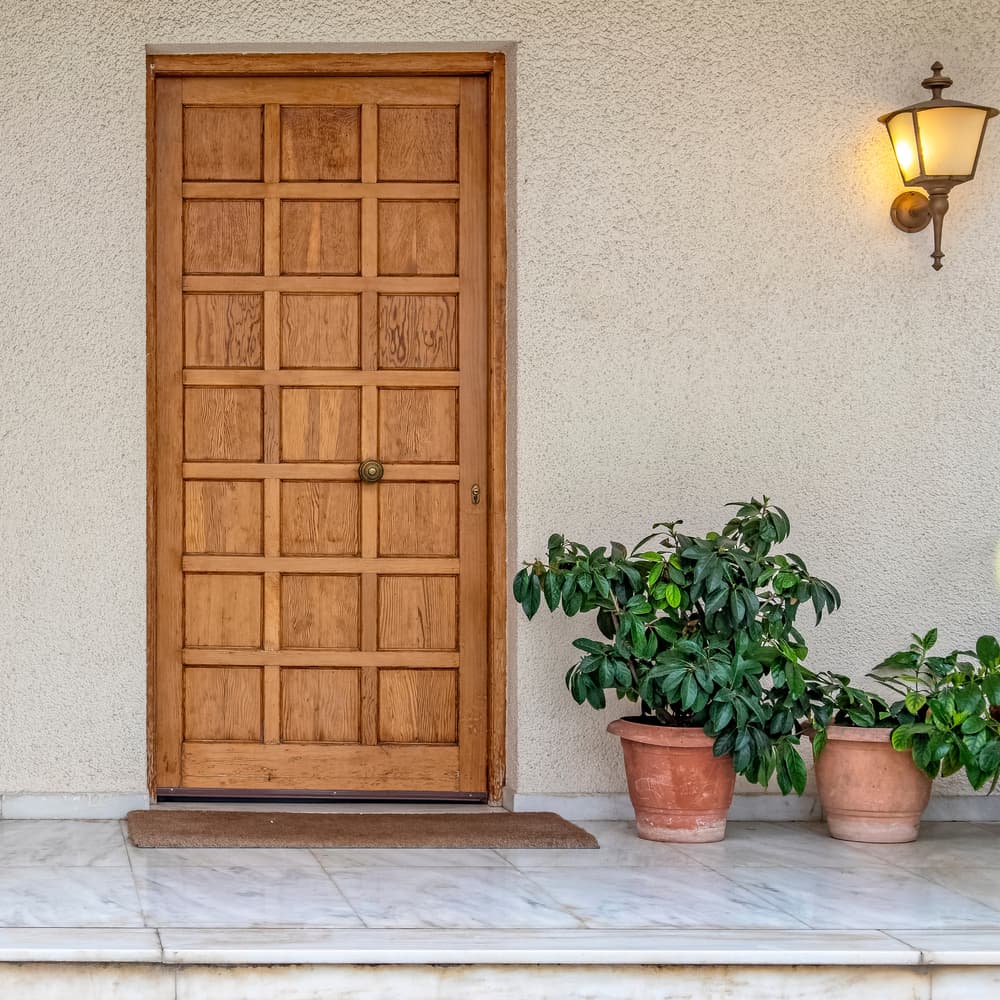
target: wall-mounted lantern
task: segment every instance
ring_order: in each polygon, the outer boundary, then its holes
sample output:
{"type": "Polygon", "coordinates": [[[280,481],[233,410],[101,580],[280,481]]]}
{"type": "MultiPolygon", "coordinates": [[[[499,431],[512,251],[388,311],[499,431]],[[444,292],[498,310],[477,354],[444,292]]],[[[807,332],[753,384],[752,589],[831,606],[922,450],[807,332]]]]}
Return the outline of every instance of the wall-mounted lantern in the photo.
{"type": "Polygon", "coordinates": [[[952,80],[942,74],[942,64],[936,61],[932,66],[932,75],[922,81],[922,86],[931,91],[932,99],[881,116],[878,120],[886,125],[903,181],[907,187],[921,187],[927,192],[927,196],[915,191],[905,191],[893,201],[890,214],[895,225],[906,233],[920,232],[932,221],[934,235],[933,268],[938,271],[942,268],[941,234],[943,219],[948,209],[948,194],[953,187],[974,178],[987,120],[999,113],[996,108],[943,99],[941,91],[952,85],[952,80]]]}

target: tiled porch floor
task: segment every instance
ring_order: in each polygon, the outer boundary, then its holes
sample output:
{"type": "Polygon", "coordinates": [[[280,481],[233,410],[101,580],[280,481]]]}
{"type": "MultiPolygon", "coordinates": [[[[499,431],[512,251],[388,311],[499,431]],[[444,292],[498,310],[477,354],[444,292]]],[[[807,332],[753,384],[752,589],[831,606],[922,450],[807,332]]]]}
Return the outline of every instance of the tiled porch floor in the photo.
{"type": "Polygon", "coordinates": [[[928,823],[916,844],[893,846],[854,845],[831,840],[820,823],[732,823],[725,843],[682,847],[640,841],[629,823],[582,823],[600,839],[601,851],[281,850],[140,850],[127,845],[123,823],[99,821],[2,821],[0,825],[0,961],[119,961],[188,963],[293,962],[684,962],[688,964],[741,962],[903,965],[925,963],[1000,965],[1000,824],[928,823]]]}

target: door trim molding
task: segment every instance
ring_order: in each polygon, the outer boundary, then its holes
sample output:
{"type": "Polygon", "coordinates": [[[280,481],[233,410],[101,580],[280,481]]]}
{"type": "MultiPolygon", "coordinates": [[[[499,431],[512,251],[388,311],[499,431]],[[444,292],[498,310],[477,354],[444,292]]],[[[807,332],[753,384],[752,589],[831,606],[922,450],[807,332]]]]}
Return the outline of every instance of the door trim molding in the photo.
{"type": "Polygon", "coordinates": [[[474,75],[486,77],[488,96],[488,414],[488,565],[487,650],[488,692],[487,789],[490,802],[500,803],[505,779],[506,747],[506,632],[507,610],[506,522],[506,349],[507,327],[506,298],[507,257],[506,218],[506,66],[503,52],[460,52],[196,54],[152,54],[147,56],[146,135],[147,302],[146,307],[147,345],[147,777],[150,799],[156,798],[156,645],[157,623],[156,584],[156,355],[156,280],[155,99],[157,78],[175,76],[474,75]]]}

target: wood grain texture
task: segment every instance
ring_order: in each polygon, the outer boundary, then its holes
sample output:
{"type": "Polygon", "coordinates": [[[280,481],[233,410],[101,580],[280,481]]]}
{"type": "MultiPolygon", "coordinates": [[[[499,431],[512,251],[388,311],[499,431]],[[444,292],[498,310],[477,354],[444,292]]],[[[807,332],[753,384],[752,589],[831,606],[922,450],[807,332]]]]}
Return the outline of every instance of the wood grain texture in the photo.
{"type": "Polygon", "coordinates": [[[181,387],[212,394],[194,403],[192,428],[178,407],[171,434],[201,457],[178,454],[163,482],[185,476],[193,521],[158,518],[158,534],[178,531],[196,549],[172,562],[168,576],[256,578],[259,590],[252,648],[239,635],[223,636],[213,614],[192,624],[192,643],[161,641],[169,663],[154,732],[172,731],[173,747],[157,758],[157,783],[183,787],[394,790],[482,793],[496,784],[493,756],[486,775],[486,741],[502,748],[493,729],[496,705],[488,701],[483,663],[495,653],[485,586],[493,494],[487,433],[494,379],[493,130],[485,77],[186,77],[176,81],[167,111],[162,204],[168,217],[176,211],[175,271],[160,269],[168,289],[167,326],[190,309],[169,288],[221,301],[195,314],[197,337],[182,336],[180,360],[157,366],[156,409],[181,387]],[[178,666],[259,671],[261,734],[257,742],[184,740],[183,691],[178,666]],[[183,180],[183,106],[262,115],[261,175],[252,179],[199,176],[183,180]],[[256,203],[262,211],[250,265],[236,260],[232,233],[184,240],[182,198],[200,206],[256,203]],[[318,671],[356,673],[357,710],[349,744],[332,716],[335,684],[320,683],[318,671]],[[351,170],[351,114],[322,126],[324,108],[359,108],[358,167],[351,170]],[[312,205],[348,201],[358,205],[357,226],[325,218],[312,205]],[[359,486],[356,462],[374,456],[387,464],[381,486],[359,486]],[[304,127],[298,151],[283,148],[289,109],[321,125],[304,127]],[[324,272],[339,255],[336,232],[353,230],[352,271],[324,272]],[[237,496],[251,482],[263,492],[262,529],[251,540],[252,502],[237,496]],[[425,740],[420,757],[383,753],[408,748],[378,740],[425,740]],[[251,414],[249,430],[234,434],[225,422],[241,406],[251,414]],[[337,163],[327,157],[338,129],[347,133],[337,163]],[[304,206],[296,234],[288,224],[287,205],[304,206]],[[257,406],[222,395],[254,392],[257,406]],[[471,484],[479,482],[484,502],[471,505],[471,484]],[[284,688],[282,672],[306,675],[284,688]],[[319,174],[340,172],[355,176],[322,181],[319,174]],[[378,675],[398,672],[383,692],[378,675]],[[186,263],[212,269],[182,275],[186,263]],[[341,594],[327,580],[352,581],[341,594]]]}
{"type": "Polygon", "coordinates": [[[189,387],[184,390],[184,457],[190,461],[258,461],[263,459],[263,403],[262,390],[255,388],[216,387],[189,387]]]}
{"type": "Polygon", "coordinates": [[[281,296],[281,336],[280,359],[282,368],[305,368],[350,369],[357,368],[360,363],[360,295],[289,294],[281,296]]]}
{"type": "Polygon", "coordinates": [[[360,669],[325,669],[312,667],[307,669],[281,669],[281,741],[288,742],[329,743],[360,743],[361,694],[360,669]]]}
{"type": "MultiPolygon", "coordinates": [[[[462,358],[462,418],[459,423],[460,491],[467,497],[485,481],[488,467],[487,286],[488,264],[487,217],[487,185],[486,85],[483,79],[465,78],[461,81],[460,130],[460,180],[462,195],[459,223],[460,265],[463,287],[459,302],[460,353],[462,358]]],[[[460,514],[460,560],[464,569],[459,580],[459,643],[463,656],[459,680],[460,725],[463,733],[475,737],[462,739],[459,752],[462,787],[480,789],[486,781],[486,757],[488,657],[484,638],[488,633],[487,544],[487,507],[481,503],[464,503],[460,514]]]]}
{"type": "Polygon", "coordinates": [[[354,77],[430,74],[434,75],[489,73],[493,70],[498,53],[488,52],[392,52],[388,53],[258,53],[152,54],[146,57],[150,73],[156,76],[206,76],[210,77],[241,76],[275,77],[344,75],[354,77]]]}
{"type": "Polygon", "coordinates": [[[259,649],[262,644],[262,603],[263,581],[259,574],[247,574],[198,573],[184,575],[184,646],[188,648],[207,647],[259,649]]]}
{"type": "Polygon", "coordinates": [[[338,649],[358,649],[360,645],[359,623],[360,601],[360,577],[353,575],[326,575],[286,574],[281,579],[281,648],[338,649]]]}
{"type": "Polygon", "coordinates": [[[440,200],[402,201],[380,201],[378,208],[378,269],[380,275],[453,275],[457,273],[458,222],[458,206],[457,202],[440,200]]]}
{"type": "Polygon", "coordinates": [[[163,80],[155,93],[155,193],[151,198],[155,228],[155,344],[150,356],[155,404],[149,435],[153,439],[155,480],[152,550],[155,567],[155,603],[150,632],[154,679],[155,742],[152,751],[157,784],[179,783],[182,777],[183,712],[183,679],[179,652],[183,644],[183,576],[178,570],[183,548],[183,480],[178,473],[183,457],[183,310],[182,293],[183,247],[181,184],[182,166],[182,81],[163,80]]]}
{"type": "Polygon", "coordinates": [[[459,537],[459,501],[457,483],[388,483],[382,482],[378,489],[378,555],[383,556],[416,557],[457,557],[459,537]]]}
{"type": "Polygon", "coordinates": [[[260,741],[262,737],[262,703],[261,668],[233,667],[188,667],[184,668],[184,740],[205,741],[260,741]]]}
{"type": "Polygon", "coordinates": [[[446,745],[406,744],[371,747],[354,744],[284,744],[275,746],[202,742],[184,744],[181,768],[183,787],[272,790],[307,790],[321,793],[347,790],[396,792],[420,789],[426,792],[459,791],[458,748],[446,745]],[[336,786],[330,786],[331,776],[336,776],[336,786]]]}
{"type": "Polygon", "coordinates": [[[286,274],[358,274],[360,267],[360,202],[356,200],[282,200],[281,205],[281,273],[286,274]]]}
{"type": "Polygon", "coordinates": [[[458,742],[458,685],[457,672],[452,670],[425,670],[385,669],[378,672],[379,717],[378,722],[379,741],[383,743],[412,743],[453,744],[458,742]]]}
{"type": "Polygon", "coordinates": [[[281,457],[284,462],[360,461],[360,392],[352,388],[288,388],[281,391],[281,457]]]}
{"type": "Polygon", "coordinates": [[[183,116],[184,143],[183,152],[184,176],[185,180],[262,180],[262,109],[258,107],[186,107],[183,116]]]}
{"type": "Polygon", "coordinates": [[[263,554],[263,490],[260,481],[186,481],[185,486],[185,543],[184,550],[186,554],[219,554],[223,555],[246,554],[263,554]]]}
{"type": "Polygon", "coordinates": [[[453,576],[389,576],[378,577],[378,650],[452,650],[457,648],[458,636],[458,580],[453,576]]]}
{"type": "Polygon", "coordinates": [[[206,200],[185,200],[184,207],[184,272],[190,274],[261,274],[263,265],[263,203],[259,200],[206,200]]]}
{"type": "Polygon", "coordinates": [[[489,296],[488,309],[489,395],[489,463],[487,501],[488,523],[488,670],[489,674],[487,771],[489,800],[495,803],[501,802],[506,777],[507,687],[507,592],[508,571],[506,518],[507,462],[506,456],[507,414],[507,297],[506,138],[506,61],[503,53],[494,53],[489,78],[489,296]]]}
{"type": "Polygon", "coordinates": [[[280,163],[280,176],[283,181],[344,181],[360,179],[360,107],[289,106],[281,108],[280,163]]]}
{"type": "Polygon", "coordinates": [[[378,180],[423,181],[453,181],[458,179],[458,148],[457,108],[453,107],[383,107],[379,109],[378,134],[378,180]]]}
{"type": "Polygon", "coordinates": [[[398,295],[384,294],[378,296],[378,336],[379,368],[384,369],[453,370],[458,367],[457,295],[398,295]]]}
{"type": "Polygon", "coordinates": [[[355,483],[308,482],[286,481],[281,483],[280,522],[281,526],[280,549],[281,555],[338,555],[357,556],[360,552],[359,486],[355,483]]]}
{"type": "Polygon", "coordinates": [[[384,389],[379,392],[379,454],[384,462],[415,463],[438,463],[455,462],[458,457],[458,393],[450,389],[384,389]]]}
{"type": "Polygon", "coordinates": [[[189,294],[184,296],[184,323],[185,365],[189,367],[218,368],[259,368],[263,363],[263,294],[244,295],[220,294],[189,294]]]}

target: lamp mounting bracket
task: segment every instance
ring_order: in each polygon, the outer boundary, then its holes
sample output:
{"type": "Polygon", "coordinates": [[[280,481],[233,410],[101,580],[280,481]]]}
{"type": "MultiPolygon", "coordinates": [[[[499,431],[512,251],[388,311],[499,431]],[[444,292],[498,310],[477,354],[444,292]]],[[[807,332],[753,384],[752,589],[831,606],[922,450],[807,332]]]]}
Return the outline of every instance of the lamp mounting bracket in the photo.
{"type": "Polygon", "coordinates": [[[917,191],[908,190],[901,193],[893,200],[890,211],[890,216],[894,225],[903,232],[910,233],[920,232],[928,226],[931,220],[930,203],[927,196],[917,191]]]}

